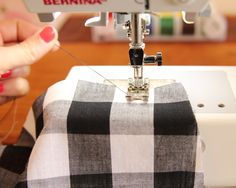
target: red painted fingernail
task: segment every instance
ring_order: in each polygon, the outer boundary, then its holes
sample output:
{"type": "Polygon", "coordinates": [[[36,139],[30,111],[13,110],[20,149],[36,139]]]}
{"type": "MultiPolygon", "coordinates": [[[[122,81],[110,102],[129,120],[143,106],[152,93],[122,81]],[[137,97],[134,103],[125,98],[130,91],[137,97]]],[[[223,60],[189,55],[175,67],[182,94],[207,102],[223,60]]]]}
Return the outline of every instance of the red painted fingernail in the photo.
{"type": "Polygon", "coordinates": [[[1,82],[0,85],[0,93],[4,92],[4,86],[1,82]]]}
{"type": "Polygon", "coordinates": [[[55,37],[55,32],[53,28],[49,26],[45,27],[40,33],[40,37],[47,43],[48,43],[54,39],[55,37]]]}
{"type": "Polygon", "coordinates": [[[10,70],[5,73],[1,75],[1,78],[5,79],[10,77],[12,74],[12,70],[10,70]]]}

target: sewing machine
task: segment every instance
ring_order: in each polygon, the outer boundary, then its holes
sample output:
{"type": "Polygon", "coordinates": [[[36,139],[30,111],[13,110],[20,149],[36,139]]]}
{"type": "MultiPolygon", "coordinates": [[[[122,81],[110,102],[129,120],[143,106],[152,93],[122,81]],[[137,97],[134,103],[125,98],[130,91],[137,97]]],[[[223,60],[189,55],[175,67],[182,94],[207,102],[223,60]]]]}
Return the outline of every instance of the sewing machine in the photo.
{"type": "MultiPolygon", "coordinates": [[[[154,12],[173,11],[182,11],[182,15],[185,22],[190,23],[194,21],[195,16],[209,16],[211,11],[208,0],[24,0],[26,5],[30,11],[37,13],[41,21],[53,21],[59,14],[59,12],[101,12],[99,16],[90,19],[84,24],[89,27],[98,26],[106,26],[108,23],[108,12],[113,12],[113,20],[115,24],[123,24],[127,32],[127,35],[131,42],[129,52],[130,61],[129,63],[133,70],[127,67],[109,67],[101,66],[92,68],[127,92],[126,98],[122,100],[143,100],[148,102],[150,95],[150,90],[158,85],[158,81],[169,83],[173,81],[177,81],[183,83],[187,91],[197,119],[203,139],[207,147],[204,156],[205,182],[206,186],[236,186],[236,161],[236,152],[234,149],[236,142],[236,74],[236,67],[195,67],[144,67],[143,64],[151,64],[162,65],[162,55],[160,51],[154,55],[146,55],[144,52],[145,45],[143,41],[144,37],[149,32],[147,28],[150,18],[148,15],[154,12]],[[133,78],[127,79],[133,74],[133,78]],[[148,75],[148,79],[143,77],[148,75]]],[[[79,79],[104,83],[105,79],[85,67],[74,67],[69,74],[67,79],[75,80],[79,79]]]]}
{"type": "Polygon", "coordinates": [[[28,0],[24,0],[30,11],[38,13],[40,20],[44,22],[53,21],[56,17],[59,11],[65,12],[66,11],[74,11],[79,12],[84,11],[101,12],[99,17],[95,17],[88,20],[85,24],[85,26],[93,27],[100,26],[106,26],[108,23],[108,12],[112,12],[113,14],[114,25],[119,24],[123,24],[124,28],[127,32],[127,35],[130,40],[130,48],[129,52],[130,60],[130,64],[134,69],[134,74],[133,78],[128,79],[129,84],[126,98],[129,100],[148,100],[149,90],[151,84],[148,79],[144,79],[143,74],[143,64],[153,64],[162,65],[162,53],[158,52],[154,55],[146,55],[144,52],[145,45],[143,41],[144,37],[150,33],[147,27],[150,23],[150,18],[149,14],[162,11],[182,11],[182,14],[184,21],[190,23],[194,21],[195,16],[205,16],[210,14],[211,10],[207,0],[170,0],[166,1],[160,0],[118,0],[65,0],[40,0],[36,1],[28,0]]]}

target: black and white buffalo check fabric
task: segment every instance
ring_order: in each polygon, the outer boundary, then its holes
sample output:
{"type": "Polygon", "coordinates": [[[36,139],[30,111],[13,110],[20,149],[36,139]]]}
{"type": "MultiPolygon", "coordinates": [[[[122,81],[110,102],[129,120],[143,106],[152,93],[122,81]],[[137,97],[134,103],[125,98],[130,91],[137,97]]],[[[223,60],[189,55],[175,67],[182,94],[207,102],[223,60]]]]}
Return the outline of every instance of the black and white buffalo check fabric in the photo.
{"type": "Polygon", "coordinates": [[[24,129],[18,144],[13,146],[8,146],[0,150],[1,155],[0,164],[0,187],[23,187],[36,188],[40,187],[61,188],[77,187],[82,188],[198,188],[203,187],[202,152],[202,146],[195,117],[186,93],[181,83],[175,83],[153,89],[148,103],[139,102],[127,102],[121,91],[112,86],[84,81],[78,81],[74,84],[64,81],[49,88],[47,92],[36,100],[24,126],[28,131],[24,129]],[[35,128],[33,121],[33,115],[36,123],[35,128]],[[36,140],[34,147],[32,142],[36,140]]]}

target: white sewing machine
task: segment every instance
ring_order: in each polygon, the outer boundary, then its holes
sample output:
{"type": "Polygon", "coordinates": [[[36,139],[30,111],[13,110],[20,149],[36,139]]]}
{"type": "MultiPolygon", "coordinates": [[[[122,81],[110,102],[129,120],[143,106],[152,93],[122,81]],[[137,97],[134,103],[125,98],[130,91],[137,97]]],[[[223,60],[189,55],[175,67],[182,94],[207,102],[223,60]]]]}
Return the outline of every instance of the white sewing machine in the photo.
{"type": "MultiPolygon", "coordinates": [[[[38,14],[41,21],[53,21],[60,12],[101,12],[100,16],[88,20],[85,24],[87,26],[106,26],[108,23],[108,12],[113,12],[113,16],[115,24],[123,24],[131,41],[129,53],[130,57],[130,64],[134,72],[128,67],[113,67],[101,66],[92,68],[118,85],[126,81],[127,100],[148,100],[149,94],[149,89],[155,86],[156,80],[174,80],[182,82],[187,91],[197,119],[203,139],[206,145],[206,150],[204,156],[205,186],[236,186],[236,149],[235,149],[236,141],[236,67],[152,67],[142,67],[147,63],[162,65],[162,55],[160,52],[155,55],[145,55],[144,50],[145,45],[143,41],[144,36],[148,34],[146,27],[149,22],[149,18],[148,14],[155,12],[172,11],[182,11],[183,19],[187,22],[193,22],[195,16],[209,16],[211,11],[208,0],[24,0],[29,10],[38,14]],[[133,74],[133,79],[126,80],[133,74]],[[143,74],[149,78],[144,80],[143,74]]],[[[100,82],[104,82],[104,79],[85,67],[75,67],[71,71],[67,78],[74,79],[80,79],[100,82]]]]}

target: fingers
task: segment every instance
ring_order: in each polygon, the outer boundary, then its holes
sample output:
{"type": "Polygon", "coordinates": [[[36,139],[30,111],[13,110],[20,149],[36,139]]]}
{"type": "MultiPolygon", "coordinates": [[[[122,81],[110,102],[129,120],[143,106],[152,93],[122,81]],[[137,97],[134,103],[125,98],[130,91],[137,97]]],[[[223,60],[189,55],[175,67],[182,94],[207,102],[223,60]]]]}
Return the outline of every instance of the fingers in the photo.
{"type": "Polygon", "coordinates": [[[13,46],[7,47],[0,47],[0,61],[1,59],[0,69],[5,71],[18,67],[22,66],[29,65],[37,61],[46,54],[54,48],[58,40],[58,34],[55,28],[54,28],[50,26],[46,26],[46,27],[21,43],[13,46]]]}
{"type": "Polygon", "coordinates": [[[25,40],[29,37],[36,33],[36,32],[41,28],[37,26],[22,20],[17,20],[17,19],[15,20],[4,20],[0,21],[0,42],[6,43],[17,42],[21,42],[25,40]]]}
{"type": "Polygon", "coordinates": [[[25,79],[18,77],[26,77],[29,75],[30,71],[30,67],[29,66],[25,66],[12,70],[14,71],[8,71],[2,75],[0,75],[0,105],[4,104],[16,98],[24,95],[28,92],[29,88],[29,84],[28,83],[25,79]]]}
{"type": "Polygon", "coordinates": [[[0,81],[3,80],[11,78],[20,77],[24,77],[24,78],[28,76],[29,75],[31,70],[30,66],[22,66],[24,67],[15,68],[17,69],[10,70],[4,73],[0,74],[0,81]]]}
{"type": "Polygon", "coordinates": [[[25,66],[17,68],[13,70],[12,71],[11,77],[10,75],[9,78],[23,77],[24,78],[28,76],[29,76],[31,70],[30,66],[25,66]]]}
{"type": "Polygon", "coordinates": [[[54,52],[60,49],[61,45],[59,41],[57,41],[51,51],[54,52]]]}
{"type": "Polygon", "coordinates": [[[13,78],[2,81],[0,81],[0,96],[3,97],[18,97],[23,96],[27,94],[29,90],[29,84],[27,80],[23,78],[19,78],[13,78]]]}

